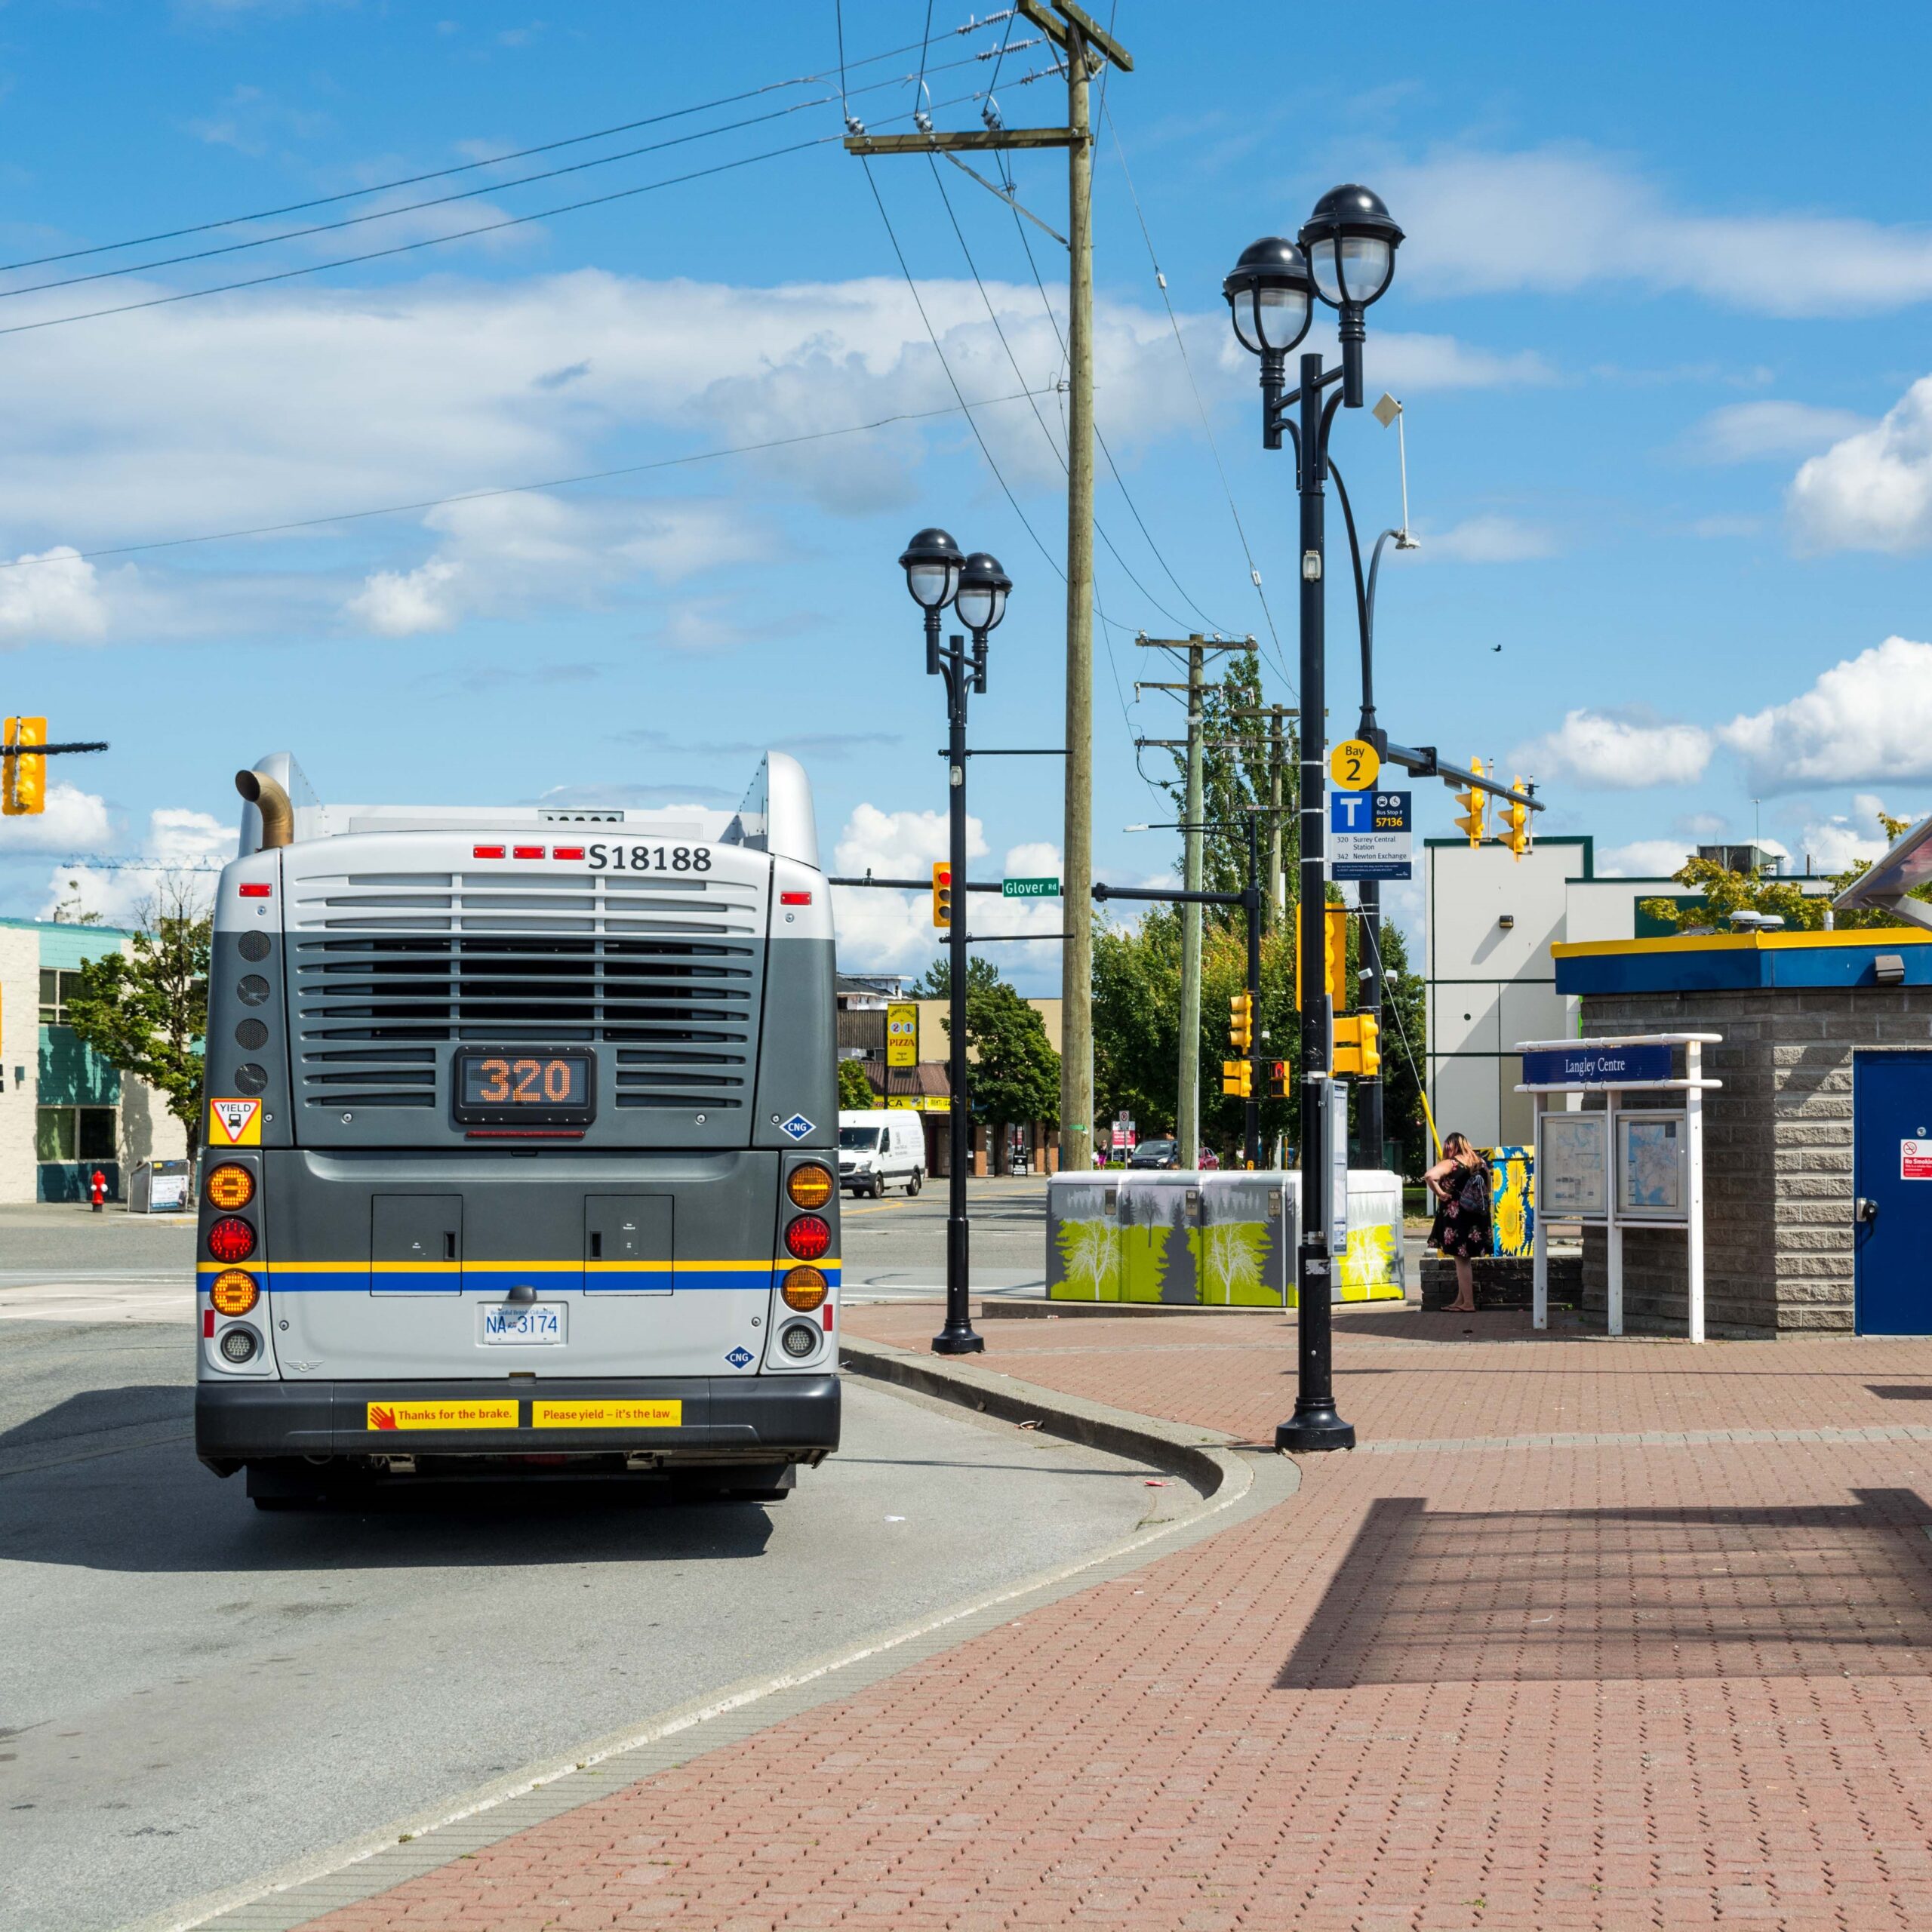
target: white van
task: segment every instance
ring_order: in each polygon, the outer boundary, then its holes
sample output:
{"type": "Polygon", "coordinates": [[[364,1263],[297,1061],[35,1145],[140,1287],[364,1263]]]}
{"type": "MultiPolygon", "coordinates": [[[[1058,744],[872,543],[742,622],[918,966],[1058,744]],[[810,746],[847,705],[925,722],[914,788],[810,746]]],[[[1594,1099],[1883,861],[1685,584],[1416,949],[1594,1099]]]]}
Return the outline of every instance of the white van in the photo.
{"type": "Polygon", "coordinates": [[[919,1116],[911,1110],[887,1109],[839,1112],[839,1186],[854,1195],[866,1192],[874,1198],[882,1198],[888,1185],[903,1185],[909,1197],[918,1195],[924,1181],[924,1139],[919,1116]]]}

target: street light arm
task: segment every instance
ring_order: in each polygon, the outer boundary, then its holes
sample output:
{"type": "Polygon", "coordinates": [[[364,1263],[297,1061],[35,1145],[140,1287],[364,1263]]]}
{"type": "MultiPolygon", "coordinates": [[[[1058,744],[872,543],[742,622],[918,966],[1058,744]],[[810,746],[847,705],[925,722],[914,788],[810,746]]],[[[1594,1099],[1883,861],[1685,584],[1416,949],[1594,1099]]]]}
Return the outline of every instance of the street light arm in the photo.
{"type": "Polygon", "coordinates": [[[1361,730],[1365,734],[1375,728],[1372,688],[1372,605],[1364,580],[1357,529],[1345,483],[1337,466],[1330,462],[1329,469],[1343,511],[1349,545],[1357,602],[1362,678],[1361,730]]]}

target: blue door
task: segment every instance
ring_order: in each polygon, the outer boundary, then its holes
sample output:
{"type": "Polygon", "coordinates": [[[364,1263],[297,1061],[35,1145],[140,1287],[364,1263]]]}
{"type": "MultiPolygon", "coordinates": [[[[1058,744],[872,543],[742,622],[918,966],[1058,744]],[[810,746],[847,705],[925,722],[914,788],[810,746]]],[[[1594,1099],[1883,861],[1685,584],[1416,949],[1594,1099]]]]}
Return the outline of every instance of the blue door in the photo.
{"type": "Polygon", "coordinates": [[[1855,1318],[1857,1331],[1869,1334],[1932,1335],[1932,1049],[1857,1053],[1854,1059],[1855,1318]]]}

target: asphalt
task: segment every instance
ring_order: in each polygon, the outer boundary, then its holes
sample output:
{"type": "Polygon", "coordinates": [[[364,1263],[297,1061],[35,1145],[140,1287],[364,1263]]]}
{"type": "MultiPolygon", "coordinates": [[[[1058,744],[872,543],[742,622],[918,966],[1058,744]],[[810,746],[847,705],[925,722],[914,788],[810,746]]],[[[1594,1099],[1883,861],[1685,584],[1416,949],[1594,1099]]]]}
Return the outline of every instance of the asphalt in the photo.
{"type": "Polygon", "coordinates": [[[780,1506],[675,1506],[525,1492],[400,1503],[380,1512],[266,1516],[193,1461],[189,1435],[191,1350],[186,1325],[16,1319],[0,1328],[0,1595],[17,1638],[0,1653],[0,1801],[8,1818],[0,1909],[5,1932],[98,1932],[236,1884],[755,1672],[778,1670],[1107,1545],[1132,1531],[1150,1506],[1141,1467],[848,1378],[845,1447],[780,1506]]]}

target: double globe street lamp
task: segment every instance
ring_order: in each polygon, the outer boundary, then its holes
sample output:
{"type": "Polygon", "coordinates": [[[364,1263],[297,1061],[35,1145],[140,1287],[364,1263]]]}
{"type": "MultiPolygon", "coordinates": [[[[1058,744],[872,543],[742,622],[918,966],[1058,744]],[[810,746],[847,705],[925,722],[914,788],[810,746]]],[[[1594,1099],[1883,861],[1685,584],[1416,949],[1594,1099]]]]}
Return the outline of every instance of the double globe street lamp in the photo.
{"type": "Polygon", "coordinates": [[[965,899],[967,845],[965,737],[969,694],[987,691],[988,634],[1001,622],[1012,583],[995,557],[985,552],[963,555],[949,533],[936,528],[918,531],[900,558],[909,592],[924,614],[928,673],[944,678],[949,700],[949,874],[953,897],[947,932],[950,1016],[949,1148],[949,1210],[946,1231],[946,1313],[944,1327],[931,1343],[934,1352],[949,1355],[982,1352],[984,1342],[971,1327],[966,1183],[969,1137],[966,1007],[968,960],[965,899]],[[949,605],[973,638],[970,654],[964,637],[955,634],[941,647],[941,614],[949,605]]]}
{"type": "MultiPolygon", "coordinates": [[[[1403,234],[1378,196],[1358,184],[1337,186],[1320,199],[1296,239],[1265,237],[1245,250],[1223,285],[1238,340],[1260,359],[1263,447],[1280,449],[1285,432],[1296,451],[1300,517],[1299,848],[1298,957],[1306,962],[1324,959],[1325,798],[1323,772],[1324,694],[1324,483],[1330,432],[1337,408],[1362,406],[1365,309],[1387,291],[1403,234]],[[1316,298],[1339,312],[1340,367],[1325,371],[1319,352],[1300,355],[1297,387],[1287,390],[1287,361],[1308,334],[1316,298]]],[[[1343,1204],[1331,1202],[1330,1131],[1346,1134],[1331,1115],[1331,1004],[1319,968],[1305,975],[1301,1011],[1301,1085],[1299,1105],[1302,1225],[1297,1254],[1299,1380],[1294,1415],[1275,1430],[1276,1447],[1294,1452],[1353,1447],[1355,1432],[1337,1414],[1333,1395],[1331,1212],[1340,1219],[1343,1204]]]]}

